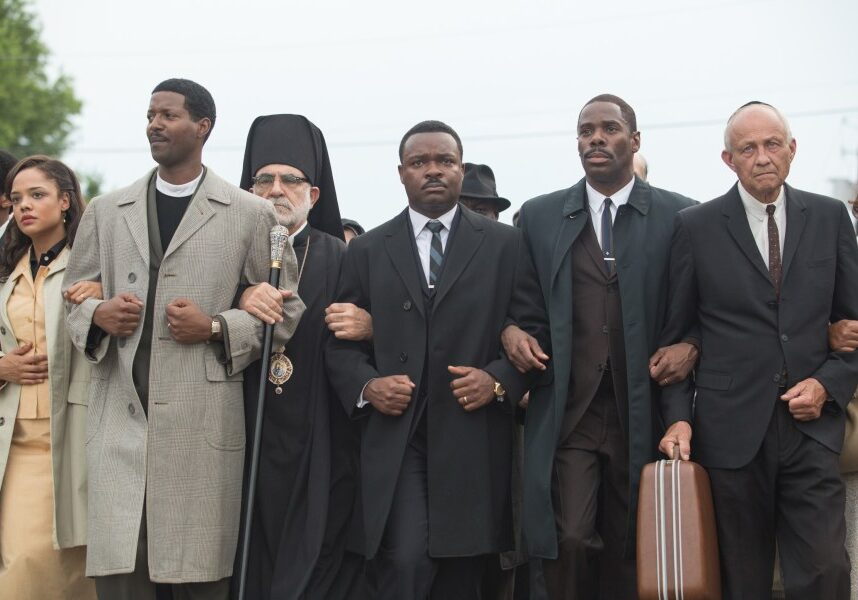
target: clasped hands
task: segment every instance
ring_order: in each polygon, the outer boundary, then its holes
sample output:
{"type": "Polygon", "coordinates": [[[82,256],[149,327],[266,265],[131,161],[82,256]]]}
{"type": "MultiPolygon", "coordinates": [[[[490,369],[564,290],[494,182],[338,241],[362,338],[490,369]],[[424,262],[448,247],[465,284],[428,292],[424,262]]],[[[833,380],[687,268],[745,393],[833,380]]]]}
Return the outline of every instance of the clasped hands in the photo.
{"type": "MultiPolygon", "coordinates": [[[[411,401],[416,386],[407,375],[394,375],[371,379],[364,389],[362,397],[381,413],[391,416],[400,416],[404,413],[411,401]]],[[[495,380],[490,374],[481,369],[465,366],[448,366],[448,371],[456,377],[449,383],[454,397],[466,412],[472,412],[495,400],[494,390],[495,380]]]]}
{"type": "MultiPolygon", "coordinates": [[[[100,304],[93,313],[93,323],[112,336],[121,337],[130,337],[139,325],[143,315],[143,303],[134,293],[121,293],[100,304]]],[[[166,306],[168,329],[173,340],[182,344],[193,344],[211,340],[212,317],[203,312],[195,303],[186,298],[176,298],[166,306]]]]}

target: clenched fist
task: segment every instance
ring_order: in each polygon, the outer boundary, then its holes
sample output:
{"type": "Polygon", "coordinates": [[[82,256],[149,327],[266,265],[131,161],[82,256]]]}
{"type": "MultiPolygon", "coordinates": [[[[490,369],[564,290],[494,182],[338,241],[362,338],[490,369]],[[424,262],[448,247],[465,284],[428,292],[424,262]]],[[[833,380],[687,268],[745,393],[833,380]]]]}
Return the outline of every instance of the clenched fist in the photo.
{"type": "Polygon", "coordinates": [[[131,293],[122,293],[100,304],[93,313],[93,322],[108,334],[117,337],[127,337],[133,334],[141,320],[143,308],[143,302],[135,295],[131,293]]]}
{"type": "Polygon", "coordinates": [[[371,380],[366,386],[363,393],[364,399],[370,402],[375,409],[384,414],[392,416],[401,416],[410,402],[415,385],[407,375],[395,375],[382,377],[371,380]]]}

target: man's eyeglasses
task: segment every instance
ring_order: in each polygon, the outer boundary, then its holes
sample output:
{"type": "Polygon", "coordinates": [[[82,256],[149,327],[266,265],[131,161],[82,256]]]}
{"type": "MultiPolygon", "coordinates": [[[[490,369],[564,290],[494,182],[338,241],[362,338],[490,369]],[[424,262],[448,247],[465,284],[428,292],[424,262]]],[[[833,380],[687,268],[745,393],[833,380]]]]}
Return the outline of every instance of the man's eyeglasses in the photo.
{"type": "MultiPolygon", "coordinates": [[[[269,189],[273,186],[276,176],[272,174],[263,174],[252,178],[252,182],[255,187],[261,190],[269,189]]],[[[300,177],[290,174],[280,174],[279,177],[280,181],[283,186],[294,186],[300,183],[309,183],[308,178],[300,177]]]]}

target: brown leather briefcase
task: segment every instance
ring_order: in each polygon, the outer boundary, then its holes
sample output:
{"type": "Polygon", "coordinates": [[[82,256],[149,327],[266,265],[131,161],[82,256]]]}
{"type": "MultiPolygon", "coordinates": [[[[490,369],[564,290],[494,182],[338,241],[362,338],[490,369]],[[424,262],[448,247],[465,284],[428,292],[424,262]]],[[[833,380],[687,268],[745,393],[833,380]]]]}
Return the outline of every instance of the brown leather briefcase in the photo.
{"type": "Polygon", "coordinates": [[[644,466],[641,478],[637,522],[637,584],[639,600],[720,600],[721,592],[717,537],[711,490],[708,475],[703,467],[693,462],[674,460],[661,460],[644,466]]]}

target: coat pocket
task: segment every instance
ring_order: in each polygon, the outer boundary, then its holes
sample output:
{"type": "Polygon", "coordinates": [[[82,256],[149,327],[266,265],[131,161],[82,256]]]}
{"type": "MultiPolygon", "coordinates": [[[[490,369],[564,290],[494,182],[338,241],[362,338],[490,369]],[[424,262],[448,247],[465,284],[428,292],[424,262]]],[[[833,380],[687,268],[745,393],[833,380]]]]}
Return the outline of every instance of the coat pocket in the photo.
{"type": "Polygon", "coordinates": [[[724,391],[729,390],[732,382],[732,377],[726,374],[710,371],[698,370],[695,375],[695,383],[696,387],[704,388],[713,390],[724,391]]]}
{"type": "Polygon", "coordinates": [[[206,441],[212,447],[220,450],[235,451],[242,450],[245,445],[244,406],[243,396],[242,373],[230,377],[227,375],[225,366],[219,362],[212,349],[206,348],[205,356],[206,377],[211,388],[207,391],[204,424],[206,441]]]}

